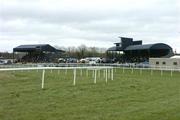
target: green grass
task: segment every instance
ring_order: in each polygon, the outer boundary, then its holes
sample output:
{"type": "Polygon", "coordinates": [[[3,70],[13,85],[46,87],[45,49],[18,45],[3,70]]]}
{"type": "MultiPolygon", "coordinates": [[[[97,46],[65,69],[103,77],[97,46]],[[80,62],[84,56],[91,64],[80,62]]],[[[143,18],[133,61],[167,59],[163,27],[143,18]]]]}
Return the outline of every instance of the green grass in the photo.
{"type": "Polygon", "coordinates": [[[86,71],[83,71],[83,76],[80,75],[80,71],[77,71],[78,74],[76,86],[73,86],[73,78],[72,71],[69,70],[67,75],[61,70],[60,74],[54,70],[53,73],[46,71],[45,78],[45,89],[41,90],[41,77],[42,71],[6,72],[0,72],[0,120],[180,120],[180,72],[174,72],[172,77],[169,71],[164,72],[162,77],[160,71],[154,71],[152,76],[148,70],[142,71],[142,75],[140,75],[140,71],[136,70],[131,74],[131,70],[127,70],[123,73],[123,69],[117,69],[114,73],[114,81],[108,80],[108,83],[105,83],[105,79],[103,76],[103,71],[101,71],[101,79],[97,73],[97,84],[93,84],[92,72],[90,70],[88,78],[86,75],[86,71]]]}

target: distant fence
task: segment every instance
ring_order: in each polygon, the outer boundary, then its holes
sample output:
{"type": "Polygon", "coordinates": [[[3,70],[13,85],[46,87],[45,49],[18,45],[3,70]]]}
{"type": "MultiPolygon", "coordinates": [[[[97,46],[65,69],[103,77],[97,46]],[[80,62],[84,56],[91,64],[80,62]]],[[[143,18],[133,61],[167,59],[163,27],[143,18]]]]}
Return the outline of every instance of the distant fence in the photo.
{"type": "Polygon", "coordinates": [[[96,66],[107,66],[114,67],[123,68],[127,68],[142,69],[142,68],[144,69],[148,69],[163,70],[167,70],[172,71],[170,70],[176,71],[180,71],[180,68],[175,66],[160,66],[158,65],[154,66],[147,64],[134,64],[130,63],[122,64],[118,64],[114,63],[116,64],[102,63],[93,64],[83,63],[38,63],[36,64],[16,64],[4,65],[0,65],[0,69],[3,68],[18,68],[33,67],[81,67],[96,66]]]}

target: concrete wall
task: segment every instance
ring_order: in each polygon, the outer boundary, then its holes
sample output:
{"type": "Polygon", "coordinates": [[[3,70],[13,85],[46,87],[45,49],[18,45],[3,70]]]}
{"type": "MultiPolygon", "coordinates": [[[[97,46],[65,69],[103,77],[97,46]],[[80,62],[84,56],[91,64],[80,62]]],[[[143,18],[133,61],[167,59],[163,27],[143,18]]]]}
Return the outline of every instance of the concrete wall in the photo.
{"type": "Polygon", "coordinates": [[[180,70],[180,58],[150,58],[149,60],[149,64],[155,67],[164,67],[167,68],[165,67],[169,68],[178,69],[179,68],[180,70]]]}

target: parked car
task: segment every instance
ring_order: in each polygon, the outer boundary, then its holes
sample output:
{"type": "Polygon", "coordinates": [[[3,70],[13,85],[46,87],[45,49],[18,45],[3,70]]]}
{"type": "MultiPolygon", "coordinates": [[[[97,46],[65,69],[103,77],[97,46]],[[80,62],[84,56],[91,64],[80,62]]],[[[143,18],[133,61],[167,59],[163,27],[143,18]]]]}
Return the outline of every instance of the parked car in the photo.
{"type": "Polygon", "coordinates": [[[101,61],[103,63],[113,63],[113,59],[107,58],[102,58],[101,61]]]}
{"type": "Polygon", "coordinates": [[[149,68],[150,67],[149,62],[145,62],[147,61],[143,62],[142,62],[135,65],[136,67],[143,68],[149,68]]]}
{"type": "Polygon", "coordinates": [[[12,61],[10,60],[6,60],[2,59],[4,60],[0,60],[0,65],[8,64],[12,64],[12,61]]]}
{"type": "Polygon", "coordinates": [[[66,61],[66,63],[77,63],[78,61],[78,59],[74,58],[67,58],[66,61]]]}
{"type": "Polygon", "coordinates": [[[60,63],[65,63],[67,61],[63,58],[59,58],[58,61],[60,63]]]}

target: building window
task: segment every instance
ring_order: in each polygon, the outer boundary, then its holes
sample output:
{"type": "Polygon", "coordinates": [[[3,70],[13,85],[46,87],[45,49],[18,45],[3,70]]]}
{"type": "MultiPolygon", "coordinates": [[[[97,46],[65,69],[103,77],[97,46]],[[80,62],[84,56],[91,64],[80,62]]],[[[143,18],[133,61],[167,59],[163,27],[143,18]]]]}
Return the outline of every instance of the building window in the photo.
{"type": "Polygon", "coordinates": [[[173,62],[173,65],[177,65],[177,62],[173,62]]]}
{"type": "Polygon", "coordinates": [[[159,62],[157,60],[156,65],[159,65],[159,62]]]}
{"type": "Polygon", "coordinates": [[[166,62],[161,63],[164,65],[166,65],[166,62]]]}

